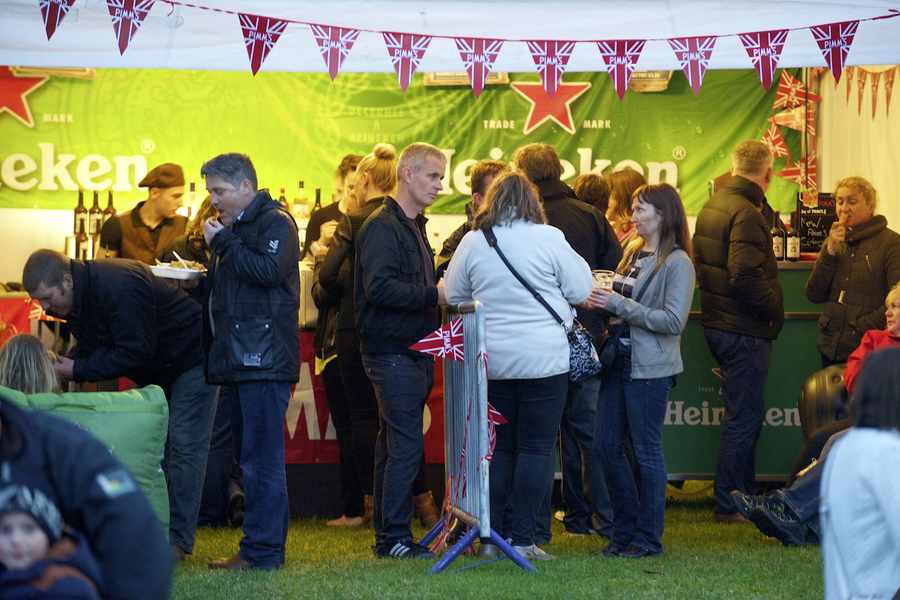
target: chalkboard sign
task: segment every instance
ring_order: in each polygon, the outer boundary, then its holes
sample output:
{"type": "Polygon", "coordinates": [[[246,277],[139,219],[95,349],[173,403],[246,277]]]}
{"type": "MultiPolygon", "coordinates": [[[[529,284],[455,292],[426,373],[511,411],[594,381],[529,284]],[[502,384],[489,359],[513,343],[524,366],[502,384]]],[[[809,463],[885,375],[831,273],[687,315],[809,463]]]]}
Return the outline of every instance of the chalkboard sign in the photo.
{"type": "Polygon", "coordinates": [[[830,193],[818,193],[818,206],[807,206],[802,202],[798,202],[800,249],[801,253],[818,253],[829,234],[830,229],[836,218],[834,196],[830,193]]]}

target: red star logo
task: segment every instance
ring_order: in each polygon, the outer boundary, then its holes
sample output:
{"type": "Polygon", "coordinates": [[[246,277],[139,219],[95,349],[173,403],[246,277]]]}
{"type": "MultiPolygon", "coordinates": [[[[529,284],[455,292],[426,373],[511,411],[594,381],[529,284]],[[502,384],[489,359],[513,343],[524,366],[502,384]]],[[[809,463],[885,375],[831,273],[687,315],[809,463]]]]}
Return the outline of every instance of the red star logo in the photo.
{"type": "Polygon", "coordinates": [[[554,121],[570,134],[574,135],[575,131],[571,111],[571,103],[587,91],[591,86],[590,82],[578,83],[566,83],[560,82],[554,96],[548,96],[542,82],[529,83],[521,82],[512,82],[512,88],[528,101],[531,106],[523,133],[527,135],[547,120],[554,121]]]}
{"type": "Polygon", "coordinates": [[[16,77],[10,67],[0,67],[0,114],[7,110],[27,127],[35,127],[31,112],[26,100],[26,96],[35,89],[39,87],[47,81],[49,77],[16,77]]]}

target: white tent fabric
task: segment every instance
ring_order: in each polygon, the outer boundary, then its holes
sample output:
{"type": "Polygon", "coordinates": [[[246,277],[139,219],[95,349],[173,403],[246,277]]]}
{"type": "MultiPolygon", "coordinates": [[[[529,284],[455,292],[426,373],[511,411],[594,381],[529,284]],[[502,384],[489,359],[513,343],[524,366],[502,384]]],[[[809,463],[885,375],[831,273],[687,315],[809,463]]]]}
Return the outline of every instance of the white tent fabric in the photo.
{"type": "MultiPolygon", "coordinates": [[[[482,1],[456,0],[330,0],[304,1],[282,0],[195,0],[198,5],[303,21],[373,30],[361,34],[343,66],[344,71],[390,72],[392,68],[381,35],[373,31],[394,31],[453,36],[579,40],[650,38],[637,65],[639,70],[680,69],[664,38],[708,34],[722,35],[780,28],[800,28],[827,23],[875,17],[900,9],[900,2],[880,0],[850,2],[834,0],[806,1],[621,0],[567,0],[558,4],[539,0],[482,1]]],[[[78,0],[50,42],[46,38],[37,0],[0,0],[0,64],[46,67],[110,67],[239,70],[250,69],[237,16],[157,1],[123,57],[118,54],[106,0],[78,0]]],[[[848,64],[897,64],[900,60],[900,18],[862,22],[848,57],[848,64]]],[[[262,71],[322,72],[326,69],[307,25],[290,24],[263,65],[262,71]]],[[[825,62],[808,29],[790,32],[781,60],[781,67],[824,66],[825,62]]],[[[433,39],[419,71],[463,71],[459,56],[452,39],[433,39]]],[[[708,68],[748,68],[752,66],[737,36],[718,39],[708,68]]],[[[507,42],[494,67],[499,71],[530,72],[535,66],[524,42],[507,42]]],[[[567,71],[603,71],[604,64],[595,45],[587,43],[577,45],[567,71]]]]}

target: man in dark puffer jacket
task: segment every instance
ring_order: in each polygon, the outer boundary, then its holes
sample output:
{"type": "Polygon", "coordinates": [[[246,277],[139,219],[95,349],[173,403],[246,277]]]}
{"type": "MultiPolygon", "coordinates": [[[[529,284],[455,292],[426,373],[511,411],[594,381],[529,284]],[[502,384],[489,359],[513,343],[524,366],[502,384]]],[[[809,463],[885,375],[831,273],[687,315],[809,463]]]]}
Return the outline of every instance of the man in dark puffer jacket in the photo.
{"type": "Polygon", "coordinates": [[[736,489],[746,493],[755,478],[755,446],[761,429],[764,410],[763,390],[766,379],[772,342],[781,330],[784,318],[782,293],[769,228],[761,212],[766,202],[764,194],[772,178],[772,154],[763,142],[744,141],[734,150],[732,175],[707,203],[698,216],[693,239],[698,280],[701,291],[702,320],[707,343],[721,370],[724,381],[726,420],[721,437],[715,483],[716,519],[725,522],[741,520],[728,493],[736,489]]]}
{"type": "Polygon", "coordinates": [[[874,215],[877,202],[876,189],[863,177],[850,177],[840,180],[835,188],[837,218],[822,248],[806,286],[806,296],[812,303],[825,304],[823,313],[819,320],[818,348],[822,356],[823,366],[845,362],[850,354],[859,344],[866,330],[885,328],[884,300],[889,290],[900,278],[900,235],[888,228],[885,217],[874,215]]]}

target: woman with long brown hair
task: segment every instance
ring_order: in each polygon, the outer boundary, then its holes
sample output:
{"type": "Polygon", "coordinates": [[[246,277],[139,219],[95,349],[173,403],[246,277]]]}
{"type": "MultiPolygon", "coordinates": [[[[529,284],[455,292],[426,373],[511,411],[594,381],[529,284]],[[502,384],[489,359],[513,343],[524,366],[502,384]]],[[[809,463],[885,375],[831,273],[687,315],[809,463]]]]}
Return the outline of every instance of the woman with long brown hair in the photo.
{"type": "Polygon", "coordinates": [[[683,371],[679,340],[686,326],[695,282],[695,274],[691,256],[691,245],[684,208],[677,191],[667,184],[640,186],[633,195],[631,220],[636,235],[626,247],[611,289],[598,289],[592,295],[592,304],[612,314],[608,344],[614,344],[615,357],[604,376],[595,438],[604,466],[614,513],[614,536],[603,554],[635,558],[663,553],[661,539],[663,528],[667,474],[662,446],[662,431],[669,391],[677,374],[683,371]],[[625,456],[624,443],[629,434],[638,465],[639,479],[637,483],[625,456]]]}
{"type": "Polygon", "coordinates": [[[50,355],[43,345],[40,339],[30,334],[17,334],[8,340],[0,349],[0,385],[29,394],[58,392],[58,382],[50,355]]]}
{"type": "Polygon", "coordinates": [[[647,183],[643,175],[631,168],[625,168],[618,171],[613,172],[606,176],[609,191],[608,204],[606,211],[606,217],[615,232],[620,243],[624,246],[634,237],[634,226],[631,220],[632,212],[632,197],[636,190],[647,183]]]}

